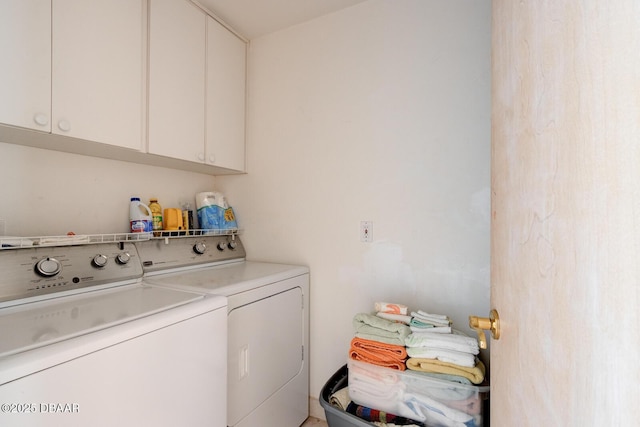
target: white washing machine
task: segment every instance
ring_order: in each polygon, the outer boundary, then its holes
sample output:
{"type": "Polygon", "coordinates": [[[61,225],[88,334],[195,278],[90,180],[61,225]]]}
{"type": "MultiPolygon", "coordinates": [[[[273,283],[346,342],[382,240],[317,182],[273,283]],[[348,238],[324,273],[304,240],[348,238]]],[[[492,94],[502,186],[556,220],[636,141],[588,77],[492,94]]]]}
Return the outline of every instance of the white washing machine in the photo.
{"type": "Polygon", "coordinates": [[[246,261],[244,247],[237,236],[200,236],[189,239],[168,239],[164,242],[153,241],[137,244],[145,270],[145,281],[154,285],[206,294],[226,296],[228,303],[228,398],[227,417],[228,427],[299,427],[309,415],[309,369],[308,360],[309,338],[309,269],[302,266],[246,261]]]}
{"type": "Polygon", "coordinates": [[[0,426],[143,426],[226,426],[226,297],[208,296],[142,284],[142,268],[135,246],[130,243],[105,244],[1,249],[0,254],[0,377],[0,426]]]}

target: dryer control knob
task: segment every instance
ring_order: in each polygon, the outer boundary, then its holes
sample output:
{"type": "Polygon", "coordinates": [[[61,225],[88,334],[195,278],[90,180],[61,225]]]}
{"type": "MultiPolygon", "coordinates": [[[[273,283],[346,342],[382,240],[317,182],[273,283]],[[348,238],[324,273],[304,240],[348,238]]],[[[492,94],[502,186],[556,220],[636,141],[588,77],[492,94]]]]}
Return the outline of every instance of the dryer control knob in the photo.
{"type": "Polygon", "coordinates": [[[206,250],[206,246],[205,243],[201,242],[197,242],[193,247],[193,251],[197,254],[200,255],[204,254],[206,250]]]}
{"type": "Polygon", "coordinates": [[[233,241],[230,241],[227,245],[230,250],[235,250],[237,246],[237,242],[236,242],[232,240],[233,241]]]}
{"type": "Polygon", "coordinates": [[[107,256],[102,254],[97,254],[99,255],[94,256],[92,263],[94,267],[101,268],[105,266],[107,264],[108,260],[107,256]]]}
{"type": "Polygon", "coordinates": [[[124,252],[119,254],[116,256],[116,261],[117,263],[122,265],[127,264],[130,260],[131,256],[128,252],[124,252]]]}
{"type": "Polygon", "coordinates": [[[217,248],[219,251],[223,251],[225,250],[227,246],[225,242],[221,242],[217,244],[217,248]]]}
{"type": "Polygon", "coordinates": [[[46,277],[52,277],[58,274],[62,269],[62,265],[57,259],[53,258],[44,258],[37,262],[35,267],[35,271],[40,275],[46,277]]]}

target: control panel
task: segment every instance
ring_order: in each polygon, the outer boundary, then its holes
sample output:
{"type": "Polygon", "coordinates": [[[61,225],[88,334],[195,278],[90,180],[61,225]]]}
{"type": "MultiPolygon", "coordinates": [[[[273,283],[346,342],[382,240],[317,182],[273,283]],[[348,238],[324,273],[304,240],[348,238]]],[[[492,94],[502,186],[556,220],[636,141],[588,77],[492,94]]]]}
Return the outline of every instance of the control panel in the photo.
{"type": "Polygon", "coordinates": [[[38,296],[93,286],[138,279],[142,276],[143,272],[136,248],[133,243],[119,242],[87,245],[49,246],[15,249],[0,251],[0,270],[3,276],[0,280],[0,302],[38,296]]]}
{"type": "Polygon", "coordinates": [[[165,270],[233,260],[245,258],[246,254],[242,243],[237,235],[210,236],[202,235],[200,236],[183,236],[176,238],[155,238],[148,241],[137,242],[136,245],[145,273],[165,270]]]}

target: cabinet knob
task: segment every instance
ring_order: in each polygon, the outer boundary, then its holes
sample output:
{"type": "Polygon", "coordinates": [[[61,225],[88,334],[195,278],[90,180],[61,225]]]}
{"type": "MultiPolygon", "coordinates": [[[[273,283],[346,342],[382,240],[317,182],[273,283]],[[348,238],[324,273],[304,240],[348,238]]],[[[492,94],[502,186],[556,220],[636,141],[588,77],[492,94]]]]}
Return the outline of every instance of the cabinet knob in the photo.
{"type": "Polygon", "coordinates": [[[49,124],[49,121],[48,116],[42,113],[39,113],[34,116],[34,120],[36,124],[41,126],[45,126],[49,124]]]}
{"type": "Polygon", "coordinates": [[[214,164],[216,159],[215,155],[210,155],[209,158],[209,163],[214,164]]]}
{"type": "Polygon", "coordinates": [[[70,123],[69,121],[65,120],[60,120],[58,123],[58,127],[61,131],[66,132],[70,131],[71,128],[70,123]]]}
{"type": "Polygon", "coordinates": [[[202,153],[198,153],[197,155],[197,159],[202,162],[204,162],[205,158],[204,154],[202,153]]]}

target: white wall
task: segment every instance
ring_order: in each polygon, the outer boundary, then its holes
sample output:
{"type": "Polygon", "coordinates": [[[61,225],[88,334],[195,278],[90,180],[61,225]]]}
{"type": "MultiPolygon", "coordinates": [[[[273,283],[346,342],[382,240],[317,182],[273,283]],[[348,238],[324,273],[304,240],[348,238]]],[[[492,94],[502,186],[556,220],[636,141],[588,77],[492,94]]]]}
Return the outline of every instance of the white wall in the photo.
{"type": "Polygon", "coordinates": [[[29,236],[63,235],[70,231],[80,234],[106,234],[127,232],[129,228],[129,201],[132,196],[137,196],[147,204],[150,197],[157,197],[163,207],[179,207],[180,201],[190,201],[195,207],[195,193],[202,191],[211,191],[214,187],[214,177],[207,175],[72,154],[0,143],[0,219],[5,221],[5,235],[29,236]]]}
{"type": "Polygon", "coordinates": [[[227,195],[245,232],[243,240],[252,259],[307,264],[311,268],[311,396],[317,396],[328,377],[346,361],[354,313],[372,311],[374,301],[385,300],[408,304],[411,308],[449,314],[457,327],[467,331],[468,314],[489,315],[490,136],[490,0],[372,0],[334,14],[251,41],[249,59],[249,122],[247,151],[248,175],[217,178],[216,185],[227,195]],[[372,220],[374,243],[359,242],[359,221],[372,220]]]}

